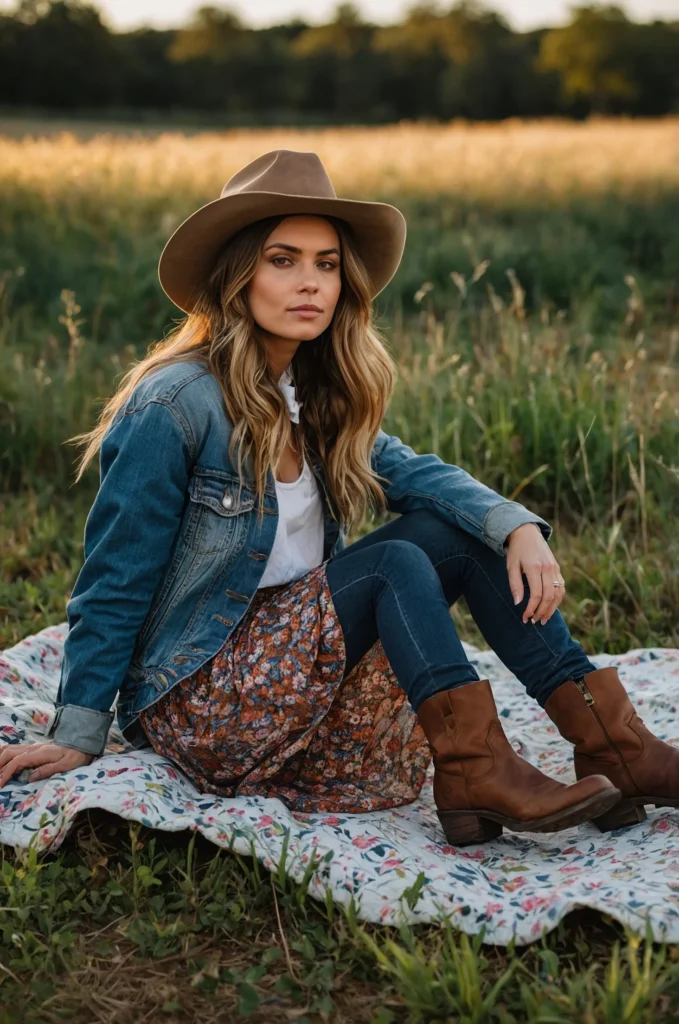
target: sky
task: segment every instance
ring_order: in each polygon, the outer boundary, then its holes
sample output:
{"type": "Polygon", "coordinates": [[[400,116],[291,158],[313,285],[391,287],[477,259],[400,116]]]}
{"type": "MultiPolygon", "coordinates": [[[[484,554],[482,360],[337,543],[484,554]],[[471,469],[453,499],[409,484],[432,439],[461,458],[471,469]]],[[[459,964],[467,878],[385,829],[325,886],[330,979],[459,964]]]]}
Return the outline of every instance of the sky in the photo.
{"type": "MultiPolygon", "coordinates": [[[[244,23],[254,28],[285,22],[298,15],[312,25],[326,23],[337,6],[337,0],[90,0],[100,10],[111,28],[119,30],[145,25],[161,28],[176,27],[187,22],[195,8],[208,4],[233,10],[240,15],[244,23]]],[[[568,20],[569,0],[485,0],[485,6],[502,13],[516,30],[562,24],[568,20]]],[[[619,3],[633,20],[646,21],[654,19],[679,20],[679,0],[623,0],[619,3]]],[[[356,0],[366,19],[376,23],[387,24],[399,21],[409,7],[413,6],[413,0],[356,0]]],[[[0,0],[0,9],[10,10],[16,6],[14,0],[0,0]]],[[[452,6],[452,1],[441,0],[439,5],[442,10],[452,6]]]]}

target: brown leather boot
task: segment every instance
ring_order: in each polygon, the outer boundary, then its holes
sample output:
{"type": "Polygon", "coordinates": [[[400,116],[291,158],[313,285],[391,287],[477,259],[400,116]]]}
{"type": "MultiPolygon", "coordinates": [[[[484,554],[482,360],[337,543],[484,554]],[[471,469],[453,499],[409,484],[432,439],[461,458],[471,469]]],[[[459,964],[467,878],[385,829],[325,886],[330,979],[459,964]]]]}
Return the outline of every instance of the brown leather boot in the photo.
{"type": "Polygon", "coordinates": [[[644,804],[679,807],[679,749],[655,737],[647,728],[635,710],[614,667],[606,667],[588,673],[579,680],[570,680],[558,687],[546,703],[545,710],[565,738],[575,744],[574,762],[577,779],[584,779],[596,773],[606,775],[621,792],[621,800],[608,812],[593,821],[603,832],[642,821],[647,817],[644,804]]]}
{"type": "Polygon", "coordinates": [[[504,827],[514,831],[551,832],[570,827],[602,814],[619,800],[621,794],[605,776],[595,775],[571,785],[561,783],[547,776],[516,753],[507,739],[499,720],[489,680],[483,679],[433,694],[420,705],[417,715],[431,747],[435,766],[433,789],[438,816],[448,840],[452,845],[465,846],[501,836],[504,827]]]}

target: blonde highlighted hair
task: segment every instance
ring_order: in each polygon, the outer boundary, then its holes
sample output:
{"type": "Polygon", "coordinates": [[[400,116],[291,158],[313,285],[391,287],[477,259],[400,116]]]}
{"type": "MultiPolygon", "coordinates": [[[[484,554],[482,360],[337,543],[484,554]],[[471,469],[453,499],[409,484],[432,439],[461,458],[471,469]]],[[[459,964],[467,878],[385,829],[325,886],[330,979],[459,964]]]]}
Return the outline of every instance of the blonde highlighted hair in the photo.
{"type": "Polygon", "coordinates": [[[248,306],[246,288],[257,267],[262,246],[275,227],[286,217],[281,215],[259,220],[243,228],[224,245],[193,311],[164,339],[152,345],[145,356],[127,371],[113,396],[106,403],[93,430],[68,439],[84,447],[77,466],[76,483],[99,450],[108,426],[143,378],[162,367],[185,360],[202,360],[219,383],[227,414],[233,427],[229,454],[243,485],[245,464],[251,456],[254,469],[254,488],[259,498],[261,518],[268,467],[276,475],[284,447],[289,442],[306,456],[310,447],[323,463],[328,491],[347,530],[370,510],[385,510],[386,502],[379,477],[371,468],[369,456],[395,385],[396,366],[375,323],[367,273],[356,249],[349,224],[335,217],[325,217],[335,228],[340,239],[342,287],[331,324],[318,338],[300,343],[290,365],[301,407],[299,424],[292,423],[285,400],[269,368],[265,345],[257,337],[256,325],[248,306]]]}

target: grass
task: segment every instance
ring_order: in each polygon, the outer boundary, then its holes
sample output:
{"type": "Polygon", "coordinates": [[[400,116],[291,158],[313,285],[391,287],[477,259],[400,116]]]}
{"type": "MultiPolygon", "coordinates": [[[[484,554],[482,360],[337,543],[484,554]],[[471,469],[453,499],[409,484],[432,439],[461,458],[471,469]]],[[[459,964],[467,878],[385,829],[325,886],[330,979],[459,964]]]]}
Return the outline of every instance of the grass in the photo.
{"type": "Polygon", "coordinates": [[[264,1024],[275,1021],[393,1024],[400,1022],[575,1022],[615,1024],[670,1020],[679,995],[679,968],[672,950],[632,936],[613,922],[587,911],[574,913],[547,937],[528,947],[498,949],[457,931],[447,921],[435,926],[374,926],[358,922],[353,904],[345,908],[309,897],[305,883],[291,880],[282,868],[269,874],[256,859],[215,847],[199,835],[159,833],[100,811],[82,815],[57,855],[38,858],[33,850],[0,861],[8,903],[0,917],[2,1024],[34,1021],[106,1022],[199,1020],[205,1023],[245,1019],[264,1024]]]}
{"type": "MultiPolygon", "coordinates": [[[[679,482],[676,452],[679,443],[677,329],[664,323],[645,326],[638,308],[622,309],[619,328],[595,338],[575,322],[526,312],[517,279],[513,301],[503,304],[493,289],[486,304],[471,313],[460,293],[443,318],[426,308],[408,322],[399,317],[388,332],[400,379],[384,425],[419,451],[437,451],[444,460],[459,464],[508,497],[522,501],[554,525],[551,544],[569,586],[564,611],[573,633],[589,653],[606,650],[614,654],[637,646],[677,646],[679,642],[679,557],[673,511],[679,482]],[[625,324],[625,315],[639,322],[625,324]]],[[[64,293],[63,329],[69,345],[63,349],[53,338],[27,358],[11,344],[0,348],[0,390],[9,427],[2,468],[5,498],[0,509],[0,644],[14,643],[31,628],[63,619],[64,598],[80,567],[83,524],[96,488],[97,468],[91,468],[80,487],[72,489],[74,451],[63,441],[86,427],[124,364],[121,354],[81,336],[72,293],[64,293]]],[[[463,609],[454,613],[467,639],[479,641],[463,609]]],[[[376,525],[366,521],[355,530],[354,538],[376,525]]]]}
{"type": "MultiPolygon", "coordinates": [[[[282,145],[319,151],[340,194],[391,200],[407,212],[409,231],[405,261],[379,304],[382,323],[398,368],[398,386],[383,425],[420,451],[433,451],[543,515],[556,529],[551,544],[569,588],[562,609],[573,634],[590,654],[642,646],[679,646],[679,542],[676,535],[678,409],[679,135],[676,119],[658,122],[468,126],[400,125],[389,129],[132,135],[0,137],[1,282],[0,293],[0,649],[65,618],[64,604],[81,566],[83,526],[98,482],[94,468],[73,488],[74,451],[64,440],[88,427],[122,373],[177,315],[158,288],[154,269],[162,242],[185,214],[216,195],[231,172],[259,153],[282,145]]],[[[193,834],[155,832],[99,812],[85,812],[58,852],[44,857],[2,849],[0,867],[7,897],[0,906],[0,1024],[30,1021],[108,1022],[210,1020],[393,1022],[447,1021],[650,1022],[679,1019],[679,949],[639,939],[602,915],[578,910],[538,943],[519,949],[485,946],[444,924],[396,928],[361,924],[351,910],[309,898],[305,886],[193,834]]],[[[452,613],[462,639],[486,646],[462,602],[452,613]]],[[[363,522],[354,537],[379,524],[363,522]]]]}

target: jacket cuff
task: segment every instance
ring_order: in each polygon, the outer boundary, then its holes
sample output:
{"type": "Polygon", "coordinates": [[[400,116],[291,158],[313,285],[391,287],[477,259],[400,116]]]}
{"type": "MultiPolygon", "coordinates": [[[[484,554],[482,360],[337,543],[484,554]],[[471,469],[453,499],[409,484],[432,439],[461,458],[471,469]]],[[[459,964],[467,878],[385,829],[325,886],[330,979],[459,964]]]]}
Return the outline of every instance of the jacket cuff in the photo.
{"type": "Polygon", "coordinates": [[[104,752],[110,727],[114,716],[114,712],[104,712],[77,705],[66,704],[58,706],[54,718],[45,734],[46,739],[54,743],[98,756],[104,752]]]}
{"type": "Polygon", "coordinates": [[[546,541],[551,537],[553,530],[550,524],[517,502],[507,500],[492,507],[486,516],[484,523],[484,536],[487,544],[501,556],[505,555],[504,545],[509,534],[515,529],[525,523],[535,523],[540,529],[546,541]]]}

